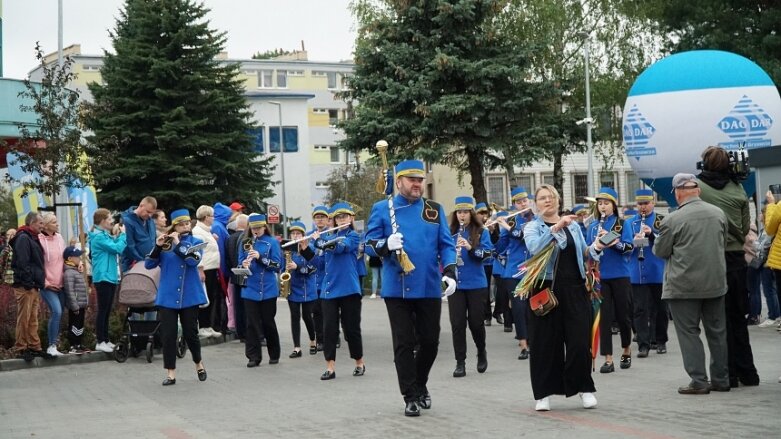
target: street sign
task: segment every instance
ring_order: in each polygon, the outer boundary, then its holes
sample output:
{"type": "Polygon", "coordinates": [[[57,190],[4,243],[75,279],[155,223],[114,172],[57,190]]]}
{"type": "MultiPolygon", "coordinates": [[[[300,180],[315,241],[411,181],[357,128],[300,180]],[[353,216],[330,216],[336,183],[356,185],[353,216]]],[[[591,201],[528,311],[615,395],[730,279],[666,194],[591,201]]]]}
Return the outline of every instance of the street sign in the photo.
{"type": "Polygon", "coordinates": [[[268,207],[268,215],[267,222],[270,224],[280,224],[279,206],[271,204],[269,204],[268,207]]]}

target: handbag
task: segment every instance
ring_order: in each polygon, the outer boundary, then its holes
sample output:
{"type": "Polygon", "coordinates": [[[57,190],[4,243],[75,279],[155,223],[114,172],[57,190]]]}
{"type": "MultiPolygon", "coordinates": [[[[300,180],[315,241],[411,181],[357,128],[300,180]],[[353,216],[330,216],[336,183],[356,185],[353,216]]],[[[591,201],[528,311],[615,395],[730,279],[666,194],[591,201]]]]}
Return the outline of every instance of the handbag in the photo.
{"type": "Polygon", "coordinates": [[[536,316],[545,316],[556,307],[558,306],[558,300],[555,295],[553,288],[555,284],[555,275],[558,267],[559,257],[557,252],[553,273],[553,281],[550,287],[544,289],[529,297],[529,306],[536,316]]]}

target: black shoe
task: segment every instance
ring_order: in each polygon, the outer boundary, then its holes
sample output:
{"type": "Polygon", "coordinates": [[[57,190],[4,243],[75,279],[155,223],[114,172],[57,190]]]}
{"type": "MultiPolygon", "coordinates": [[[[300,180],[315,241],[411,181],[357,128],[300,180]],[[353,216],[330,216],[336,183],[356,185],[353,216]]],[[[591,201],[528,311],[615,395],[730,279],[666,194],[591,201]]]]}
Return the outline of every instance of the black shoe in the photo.
{"type": "Polygon", "coordinates": [[[206,381],[207,377],[207,373],[205,369],[206,368],[198,370],[197,369],[197,374],[199,381],[206,381]]]}
{"type": "Polygon", "coordinates": [[[710,391],[721,392],[729,392],[731,388],[730,387],[729,385],[725,386],[715,385],[711,383],[708,387],[710,391]]]}
{"type": "Polygon", "coordinates": [[[365,373],[365,365],[361,366],[356,366],[353,372],[353,376],[363,376],[365,373]]]}
{"type": "Polygon", "coordinates": [[[667,352],[666,344],[664,343],[659,343],[656,348],[657,354],[666,354],[667,352]]]}
{"type": "Polygon", "coordinates": [[[317,343],[316,346],[316,350],[319,352],[323,351],[323,344],[321,343],[317,343]]]}
{"type": "Polygon", "coordinates": [[[502,316],[503,315],[496,315],[494,316],[498,324],[502,325],[504,324],[504,320],[502,316]]]}
{"type": "Polygon", "coordinates": [[[427,392],[424,393],[424,394],[420,396],[417,402],[419,408],[424,409],[430,409],[432,404],[431,395],[427,392]]]}
{"type": "Polygon", "coordinates": [[[529,358],[529,350],[527,349],[522,349],[518,357],[518,360],[525,360],[529,358]]]}
{"type": "Polygon", "coordinates": [[[748,378],[739,377],[740,384],[744,385],[745,386],[758,386],[760,382],[758,375],[755,375],[755,376],[748,378]]]}
{"type": "Polygon", "coordinates": [[[24,350],[19,353],[19,358],[23,359],[26,362],[32,362],[34,359],[34,355],[32,351],[28,350],[24,350]]]}
{"type": "Polygon", "coordinates": [[[404,415],[410,417],[415,417],[420,416],[420,410],[418,405],[416,401],[407,401],[406,404],[405,408],[404,415]]]}
{"type": "Polygon", "coordinates": [[[487,354],[485,350],[482,350],[484,351],[478,353],[477,369],[478,373],[484,373],[487,369],[488,364],[487,361],[487,354]]]}
{"type": "Polygon", "coordinates": [[[650,345],[650,350],[657,350],[658,346],[656,342],[651,342],[650,345]]]}
{"type": "Polygon", "coordinates": [[[619,332],[619,328],[615,326],[611,326],[611,334],[614,335],[618,334],[619,332]]]}
{"type": "Polygon", "coordinates": [[[639,357],[637,358],[644,358],[648,357],[649,353],[649,349],[644,347],[642,348],[640,348],[637,356],[639,357]]]}
{"type": "Polygon", "coordinates": [[[262,360],[251,360],[247,363],[247,367],[250,368],[258,367],[260,365],[261,361],[262,360]]]}
{"type": "Polygon", "coordinates": [[[702,395],[711,393],[709,387],[693,387],[691,384],[684,387],[678,387],[678,394],[693,395],[702,395]]]}
{"type": "Polygon", "coordinates": [[[626,355],[622,354],[620,358],[620,368],[623,369],[627,369],[631,367],[631,353],[630,355],[626,355]]]}
{"type": "Polygon", "coordinates": [[[506,333],[512,332],[512,327],[510,326],[504,326],[503,332],[504,331],[506,333]]]}
{"type": "Polygon", "coordinates": [[[279,362],[279,358],[269,359],[269,364],[278,364],[279,362]]]}
{"type": "Polygon", "coordinates": [[[488,318],[490,319],[486,319],[484,324],[486,327],[490,327],[492,324],[492,319],[488,318]]]}
{"type": "Polygon", "coordinates": [[[312,355],[316,355],[318,350],[316,346],[310,346],[309,350],[309,354],[312,355]]]}
{"type": "Polygon", "coordinates": [[[455,369],[453,373],[453,377],[463,377],[466,375],[465,368],[465,363],[463,362],[457,362],[456,368],[455,369]]]}
{"type": "Polygon", "coordinates": [[[335,379],[336,375],[335,376],[335,371],[331,371],[327,370],[321,375],[320,380],[330,380],[335,379]]]}
{"type": "Polygon", "coordinates": [[[302,357],[302,351],[300,350],[294,350],[289,356],[289,358],[297,358],[302,357]]]}
{"type": "Polygon", "coordinates": [[[341,347],[341,337],[338,337],[337,340],[335,347],[338,349],[341,347]]]}
{"type": "Polygon", "coordinates": [[[611,363],[606,362],[601,366],[600,371],[600,373],[611,373],[615,371],[614,364],[615,363],[609,362],[611,363]]]}
{"type": "Polygon", "coordinates": [[[729,380],[729,384],[731,388],[738,388],[739,386],[739,381],[737,377],[730,377],[729,380]]]}
{"type": "Polygon", "coordinates": [[[167,378],[162,382],[162,386],[166,386],[175,385],[176,383],[176,379],[174,378],[165,377],[167,378]]]}

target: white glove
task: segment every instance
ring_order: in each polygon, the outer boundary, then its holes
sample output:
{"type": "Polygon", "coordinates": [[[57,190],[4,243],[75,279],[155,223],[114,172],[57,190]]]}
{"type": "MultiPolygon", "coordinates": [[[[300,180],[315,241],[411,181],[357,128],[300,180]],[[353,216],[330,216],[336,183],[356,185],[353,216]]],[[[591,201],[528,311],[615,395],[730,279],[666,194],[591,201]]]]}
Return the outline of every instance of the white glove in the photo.
{"type": "Polygon", "coordinates": [[[447,297],[451,295],[455,292],[457,284],[456,280],[455,280],[448,276],[443,276],[442,278],[442,282],[443,282],[447,285],[445,290],[444,292],[444,296],[447,297]]]}
{"type": "Polygon", "coordinates": [[[387,240],[387,246],[390,251],[400,250],[403,246],[403,234],[397,232],[390,235],[387,240]]]}

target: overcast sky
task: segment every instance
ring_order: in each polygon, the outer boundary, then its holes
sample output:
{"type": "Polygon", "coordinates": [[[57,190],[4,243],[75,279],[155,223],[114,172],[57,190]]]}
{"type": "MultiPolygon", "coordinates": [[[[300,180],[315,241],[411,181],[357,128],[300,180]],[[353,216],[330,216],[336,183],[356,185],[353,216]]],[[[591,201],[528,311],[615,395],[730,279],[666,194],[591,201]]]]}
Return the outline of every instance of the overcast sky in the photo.
{"type": "MultiPolygon", "coordinates": [[[[254,52],[280,48],[288,50],[299,49],[303,40],[311,61],[337,61],[350,59],[354,45],[355,23],[348,9],[349,0],[204,0],[205,5],[212,11],[208,15],[213,29],[227,31],[226,49],[230,58],[249,58],[254,52]]],[[[2,4],[3,34],[3,72],[5,77],[22,78],[35,67],[34,49],[36,41],[40,41],[46,53],[55,52],[57,48],[57,0],[0,0],[2,4]]],[[[102,54],[102,49],[112,49],[107,30],[113,29],[120,9],[124,4],[124,0],[63,0],[64,7],[63,32],[63,45],[81,44],[82,54],[102,54]]]]}

